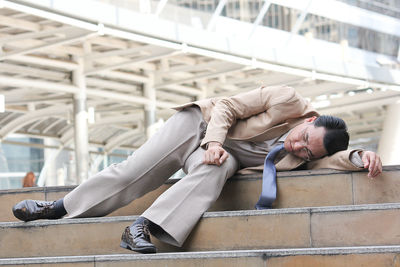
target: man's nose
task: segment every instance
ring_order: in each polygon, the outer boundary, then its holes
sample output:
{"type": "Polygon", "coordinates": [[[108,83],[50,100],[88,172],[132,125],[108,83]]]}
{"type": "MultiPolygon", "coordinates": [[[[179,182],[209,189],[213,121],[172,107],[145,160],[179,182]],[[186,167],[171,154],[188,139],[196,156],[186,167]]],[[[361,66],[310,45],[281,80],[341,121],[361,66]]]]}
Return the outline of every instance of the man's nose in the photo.
{"type": "Polygon", "coordinates": [[[294,151],[301,151],[305,146],[306,145],[302,142],[296,142],[294,145],[294,151]]]}

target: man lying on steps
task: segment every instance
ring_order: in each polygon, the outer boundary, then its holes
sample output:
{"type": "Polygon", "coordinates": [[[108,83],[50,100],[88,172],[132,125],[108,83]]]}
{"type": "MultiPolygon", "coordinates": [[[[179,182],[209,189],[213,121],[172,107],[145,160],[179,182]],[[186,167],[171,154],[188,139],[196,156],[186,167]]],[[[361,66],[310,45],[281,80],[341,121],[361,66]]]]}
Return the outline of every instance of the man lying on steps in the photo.
{"type": "Polygon", "coordinates": [[[67,218],[104,216],[138,198],[162,185],[173,174],[182,167],[187,175],[164,192],[131,226],[127,227],[122,235],[121,246],[131,250],[143,253],[155,253],[157,248],[150,242],[149,232],[162,241],[177,246],[181,246],[201,216],[218,197],[227,179],[240,169],[264,169],[262,194],[255,208],[260,209],[270,208],[276,194],[275,165],[277,170],[329,168],[341,170],[357,170],[368,167],[368,177],[375,177],[382,172],[381,160],[373,151],[347,150],[349,138],[344,120],[330,116],[319,116],[315,109],[291,87],[279,86],[276,87],[263,87],[231,97],[208,99],[186,104],[177,108],[179,112],[172,116],[158,132],[123,162],[109,166],[77,187],[62,199],[52,202],[25,200],[13,206],[14,215],[20,220],[27,221],[42,219],[58,219],[68,214],[67,218]]]}

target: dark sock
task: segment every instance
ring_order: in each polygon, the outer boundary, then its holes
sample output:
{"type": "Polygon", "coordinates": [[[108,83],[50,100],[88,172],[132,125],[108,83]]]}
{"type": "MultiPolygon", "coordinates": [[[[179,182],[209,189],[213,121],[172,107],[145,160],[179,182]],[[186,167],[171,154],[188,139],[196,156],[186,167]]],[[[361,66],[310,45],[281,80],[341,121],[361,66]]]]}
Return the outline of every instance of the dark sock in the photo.
{"type": "Polygon", "coordinates": [[[67,210],[66,212],[63,202],[63,198],[56,200],[55,203],[55,214],[57,218],[60,218],[67,214],[67,210]]]}
{"type": "Polygon", "coordinates": [[[158,235],[162,235],[166,233],[159,225],[154,223],[150,221],[149,222],[149,229],[150,233],[157,236],[158,235]]]}
{"type": "Polygon", "coordinates": [[[155,234],[161,234],[165,232],[160,226],[156,224],[144,217],[141,216],[136,219],[136,220],[131,226],[139,224],[144,224],[146,220],[150,233],[155,234]]]}

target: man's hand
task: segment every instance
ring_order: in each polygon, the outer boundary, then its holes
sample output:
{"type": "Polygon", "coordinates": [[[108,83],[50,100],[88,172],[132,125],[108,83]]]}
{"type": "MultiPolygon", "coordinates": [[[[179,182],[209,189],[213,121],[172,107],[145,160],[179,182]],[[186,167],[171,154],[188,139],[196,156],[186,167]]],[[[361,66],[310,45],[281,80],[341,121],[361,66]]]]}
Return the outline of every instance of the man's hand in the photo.
{"type": "Polygon", "coordinates": [[[364,166],[364,168],[368,168],[369,172],[367,176],[372,178],[377,176],[382,173],[382,163],[380,158],[375,152],[369,151],[363,151],[362,153],[361,151],[361,156],[364,166]]]}
{"type": "Polygon", "coordinates": [[[228,157],[229,156],[227,152],[223,149],[221,144],[217,142],[208,142],[208,147],[205,153],[204,152],[204,157],[203,162],[206,164],[211,164],[220,166],[228,157]]]}

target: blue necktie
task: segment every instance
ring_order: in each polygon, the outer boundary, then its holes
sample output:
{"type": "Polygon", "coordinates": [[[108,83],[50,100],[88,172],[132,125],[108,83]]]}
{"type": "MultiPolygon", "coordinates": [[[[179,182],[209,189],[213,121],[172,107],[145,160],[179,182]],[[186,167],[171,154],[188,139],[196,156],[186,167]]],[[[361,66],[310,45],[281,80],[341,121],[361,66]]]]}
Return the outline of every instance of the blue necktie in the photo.
{"type": "Polygon", "coordinates": [[[259,199],[255,207],[258,210],[271,208],[273,202],[275,202],[277,189],[276,184],[276,169],[273,161],[278,153],[285,147],[283,143],[276,146],[270,151],[266,157],[264,165],[262,185],[262,191],[259,199]]]}

